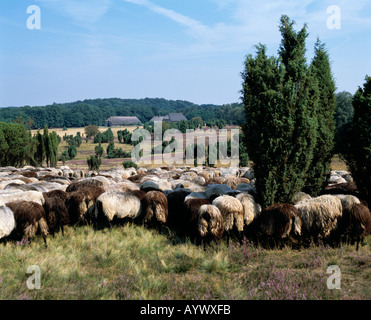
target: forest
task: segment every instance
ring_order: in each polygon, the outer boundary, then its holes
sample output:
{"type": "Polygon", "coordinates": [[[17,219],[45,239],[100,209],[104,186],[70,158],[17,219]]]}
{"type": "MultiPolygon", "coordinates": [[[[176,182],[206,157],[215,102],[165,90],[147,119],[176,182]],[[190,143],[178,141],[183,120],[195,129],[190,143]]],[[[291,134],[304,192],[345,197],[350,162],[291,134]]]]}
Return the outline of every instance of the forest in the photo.
{"type": "MultiPolygon", "coordinates": [[[[168,100],[161,98],[129,99],[110,98],[108,99],[95,99],[59,104],[55,103],[51,105],[43,106],[36,106],[10,107],[0,108],[0,122],[15,123],[17,118],[27,120],[28,129],[42,129],[45,125],[49,128],[63,128],[84,127],[88,125],[95,125],[102,126],[107,118],[111,116],[136,116],[144,123],[148,122],[154,115],[165,115],[171,112],[182,112],[188,120],[197,117],[201,117],[203,121],[209,124],[215,125],[217,121],[223,119],[225,123],[235,125],[242,125],[245,121],[245,111],[242,103],[234,103],[222,105],[216,105],[210,104],[198,105],[187,101],[179,100],[168,100]]],[[[353,114],[352,100],[353,96],[350,92],[343,91],[336,93],[336,101],[337,107],[335,116],[336,126],[336,142],[339,143],[338,134],[343,126],[350,121],[353,114]]]]}
{"type": "Polygon", "coordinates": [[[137,116],[143,123],[147,122],[154,116],[177,112],[183,113],[189,120],[195,117],[200,117],[206,122],[212,122],[218,119],[223,119],[229,124],[241,124],[244,120],[244,109],[242,104],[236,103],[221,105],[214,105],[210,104],[200,105],[181,100],[168,100],[161,98],[129,99],[110,98],[108,99],[94,99],[61,104],[53,103],[52,105],[42,106],[5,107],[0,109],[0,121],[7,122],[11,122],[21,117],[30,123],[30,129],[41,129],[46,125],[50,128],[62,128],[83,127],[91,124],[99,126],[104,125],[105,120],[111,116],[137,116]]]}

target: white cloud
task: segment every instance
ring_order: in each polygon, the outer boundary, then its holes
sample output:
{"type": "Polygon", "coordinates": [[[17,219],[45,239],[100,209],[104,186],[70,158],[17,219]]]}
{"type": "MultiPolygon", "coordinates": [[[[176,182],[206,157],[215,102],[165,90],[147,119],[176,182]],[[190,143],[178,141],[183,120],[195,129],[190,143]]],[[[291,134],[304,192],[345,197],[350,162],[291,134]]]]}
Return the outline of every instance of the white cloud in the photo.
{"type": "Polygon", "coordinates": [[[44,6],[49,7],[63,15],[71,18],[77,22],[82,23],[88,24],[95,23],[105,14],[112,4],[112,0],[35,0],[44,6]]]}
{"type": "MultiPolygon", "coordinates": [[[[311,36],[314,40],[319,35],[321,39],[338,37],[340,33],[329,32],[326,22],[329,15],[326,12],[327,7],[332,4],[331,0],[320,1],[316,0],[273,0],[269,1],[253,0],[208,0],[215,4],[217,10],[224,10],[229,16],[228,23],[224,22],[212,25],[207,25],[202,22],[170,9],[162,7],[149,0],[124,0],[124,1],[143,6],[152,11],[174,21],[185,28],[188,33],[199,41],[191,47],[224,50],[233,50],[250,47],[260,42],[267,44],[276,44],[280,41],[279,30],[279,20],[282,14],[288,15],[291,19],[295,20],[297,29],[302,27],[306,22],[311,36]]],[[[362,11],[368,4],[370,0],[360,0],[356,4],[347,0],[336,0],[336,4],[341,8],[342,16],[343,34],[349,34],[363,28],[370,26],[371,21],[361,16],[362,11]]]]}
{"type": "Polygon", "coordinates": [[[175,11],[160,6],[148,0],[124,0],[134,4],[141,5],[154,12],[172,20],[185,28],[187,32],[196,39],[202,41],[193,45],[192,49],[198,48],[198,50],[216,48],[219,50],[232,50],[249,47],[260,42],[268,43],[277,40],[279,19],[282,13],[299,15],[298,14],[304,15],[305,11],[305,6],[312,1],[310,0],[299,2],[293,0],[289,1],[268,1],[263,2],[259,0],[248,1],[242,0],[210,0],[216,3],[217,9],[222,10],[228,7],[228,12],[232,21],[228,23],[222,22],[210,26],[199,21],[175,11]]]}
{"type": "Polygon", "coordinates": [[[173,10],[168,9],[157,5],[147,0],[124,0],[127,2],[133,3],[139,5],[141,5],[154,12],[158,14],[162,15],[183,26],[187,28],[188,32],[193,36],[197,38],[202,39],[207,41],[215,37],[215,31],[211,28],[196,20],[190,17],[184,15],[173,10]]]}

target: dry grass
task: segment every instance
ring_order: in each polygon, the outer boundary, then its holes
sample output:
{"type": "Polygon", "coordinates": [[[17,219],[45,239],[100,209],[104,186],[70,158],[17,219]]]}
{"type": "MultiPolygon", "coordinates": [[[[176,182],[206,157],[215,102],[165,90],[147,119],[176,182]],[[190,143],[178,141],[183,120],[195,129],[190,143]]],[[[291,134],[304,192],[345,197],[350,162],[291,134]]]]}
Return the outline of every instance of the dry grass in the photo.
{"type": "MultiPolygon", "coordinates": [[[[85,134],[84,127],[80,127],[82,128],[67,128],[67,131],[62,128],[49,128],[49,132],[55,131],[59,136],[63,137],[65,134],[70,135],[72,134],[74,137],[79,131],[84,138],[85,134]]],[[[136,126],[125,126],[123,127],[112,127],[111,129],[115,137],[117,137],[117,131],[126,129],[131,132],[132,132],[138,127],[136,126]]],[[[103,132],[107,130],[107,127],[101,126],[102,127],[98,127],[100,132],[103,132]]],[[[32,135],[37,133],[37,130],[31,130],[32,135]]],[[[42,130],[39,131],[42,133],[42,130]]]]}
{"type": "Polygon", "coordinates": [[[336,154],[332,159],[330,166],[331,170],[335,170],[333,171],[340,170],[338,171],[343,170],[349,171],[349,169],[344,161],[340,158],[338,154],[336,154]]]}
{"type": "MultiPolygon", "coordinates": [[[[73,160],[66,161],[66,165],[73,169],[88,169],[86,158],[95,153],[94,149],[97,144],[94,144],[91,139],[87,144],[83,138],[83,142],[78,150],[77,155],[73,160]]],[[[126,129],[132,132],[138,127],[134,126],[127,126],[125,127],[113,127],[111,129],[115,137],[115,148],[121,148],[127,152],[131,151],[132,147],[131,145],[119,144],[117,137],[117,131],[126,129]]],[[[84,128],[68,128],[66,131],[61,128],[50,128],[49,131],[56,131],[58,135],[62,137],[66,134],[75,136],[79,131],[84,138],[84,128]]],[[[100,169],[107,170],[113,167],[121,166],[122,162],[130,159],[107,159],[103,158],[100,169]]],[[[344,161],[340,159],[339,155],[335,155],[332,160],[330,166],[331,170],[348,170],[348,169],[344,161]]],[[[66,142],[62,141],[58,149],[58,154],[61,154],[67,145],[66,142]]],[[[200,138],[207,137],[207,132],[199,131],[197,135],[200,138]]],[[[149,165],[142,165],[149,169],[159,166],[158,164],[153,164],[149,165]]],[[[99,131],[103,132],[108,129],[106,127],[99,127],[99,131]]],[[[225,165],[217,164],[216,167],[229,167],[228,163],[225,165]]],[[[102,146],[106,152],[106,149],[109,143],[104,143],[102,146]]],[[[59,161],[56,166],[61,166],[63,165],[61,161],[59,161]]],[[[33,130],[31,134],[35,134],[38,130],[33,130]]],[[[230,129],[239,129],[239,127],[231,127],[230,129]]],[[[230,139],[230,131],[228,131],[228,139],[230,139]]],[[[208,143],[208,139],[206,139],[206,144],[208,143]]],[[[193,163],[187,165],[193,166],[193,163]]],[[[185,136],[183,140],[185,144],[185,136]]],[[[248,165],[252,165],[251,161],[248,165]]],[[[186,165],[185,160],[183,165],[186,165]]],[[[166,163],[161,164],[166,166],[166,163]]]]}
{"type": "MultiPolygon", "coordinates": [[[[77,150],[77,156],[72,160],[66,161],[65,165],[69,166],[72,169],[88,169],[87,163],[86,161],[89,156],[95,154],[95,148],[98,144],[93,143],[93,139],[90,139],[86,144],[85,137],[84,128],[67,128],[67,130],[63,130],[62,128],[50,128],[49,132],[55,131],[61,138],[66,134],[76,136],[78,131],[83,138],[83,142],[77,150]]],[[[115,127],[111,128],[112,131],[115,137],[115,148],[121,148],[127,152],[131,151],[132,147],[131,145],[123,144],[119,144],[117,136],[117,131],[126,129],[131,132],[132,132],[138,127],[134,126],[127,126],[123,127],[115,127]]],[[[103,157],[102,162],[100,169],[105,170],[114,167],[120,166],[125,159],[104,159],[103,157]]],[[[58,148],[58,156],[67,148],[67,143],[62,140],[58,148]]],[[[109,143],[102,143],[102,146],[105,153],[109,143]]],[[[103,132],[107,130],[107,127],[99,127],[100,132],[103,132]]],[[[63,165],[62,161],[58,161],[57,165],[58,167],[63,165]]],[[[31,134],[36,134],[38,130],[33,130],[31,134]]]]}
{"type": "Polygon", "coordinates": [[[46,250],[40,237],[31,245],[10,243],[6,246],[0,246],[0,299],[59,299],[72,300],[76,299],[93,300],[109,299],[180,300],[257,300],[276,299],[280,300],[359,299],[370,300],[371,275],[369,266],[371,262],[370,236],[367,240],[368,244],[364,246],[357,252],[354,247],[344,246],[339,248],[315,247],[299,250],[294,250],[289,248],[270,250],[263,249],[246,242],[240,243],[232,242],[229,248],[223,240],[219,247],[211,246],[206,251],[200,246],[196,246],[187,240],[181,241],[164,229],[162,234],[136,225],[131,224],[123,226],[116,226],[109,230],[95,231],[89,226],[66,228],[64,237],[60,233],[54,238],[49,237],[46,250]],[[30,275],[26,273],[27,266],[35,265],[41,268],[41,290],[29,290],[25,282],[30,275]],[[326,273],[329,265],[338,265],[341,270],[341,290],[331,290],[327,288],[326,281],[330,275],[326,273]]]}

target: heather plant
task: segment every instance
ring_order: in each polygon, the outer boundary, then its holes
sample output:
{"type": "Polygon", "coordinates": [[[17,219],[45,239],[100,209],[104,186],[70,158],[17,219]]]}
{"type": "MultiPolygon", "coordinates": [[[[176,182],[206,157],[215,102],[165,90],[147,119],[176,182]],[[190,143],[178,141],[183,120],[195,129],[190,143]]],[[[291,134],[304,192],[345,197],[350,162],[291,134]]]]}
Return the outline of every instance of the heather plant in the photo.
{"type": "Polygon", "coordinates": [[[257,247],[245,239],[240,243],[235,240],[231,242],[229,248],[224,240],[218,245],[213,245],[204,250],[203,246],[198,246],[189,241],[177,238],[165,229],[159,232],[133,224],[113,226],[110,230],[94,231],[90,226],[66,227],[64,236],[58,233],[48,241],[48,248],[45,249],[42,238],[37,238],[28,246],[26,239],[19,243],[9,243],[5,246],[0,246],[0,299],[18,300],[23,299],[55,300],[59,299],[70,300],[74,299],[97,300],[105,299],[142,300],[179,300],[286,299],[310,299],[314,300],[327,299],[370,299],[370,279],[369,266],[371,259],[369,243],[356,252],[353,247],[345,245],[341,248],[317,247],[295,250],[289,248],[269,250],[257,247]],[[337,264],[342,272],[341,290],[331,290],[327,288],[326,281],[329,276],[326,272],[327,266],[337,264]],[[27,267],[35,264],[41,269],[41,290],[31,290],[26,287],[27,267]]]}
{"type": "Polygon", "coordinates": [[[250,259],[259,255],[260,253],[258,248],[252,243],[244,237],[242,241],[243,242],[238,242],[232,243],[230,247],[229,248],[228,253],[229,259],[235,263],[239,264],[243,264],[248,263],[250,259]]]}

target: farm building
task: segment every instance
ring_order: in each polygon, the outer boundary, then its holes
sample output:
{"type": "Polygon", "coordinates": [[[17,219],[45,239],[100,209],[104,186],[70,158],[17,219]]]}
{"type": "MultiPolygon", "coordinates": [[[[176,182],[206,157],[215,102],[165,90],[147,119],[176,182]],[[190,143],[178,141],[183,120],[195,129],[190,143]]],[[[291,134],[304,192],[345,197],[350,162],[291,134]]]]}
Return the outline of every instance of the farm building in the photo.
{"type": "Polygon", "coordinates": [[[112,116],[105,121],[105,125],[108,127],[114,127],[132,125],[140,125],[142,124],[140,120],[137,117],[133,116],[112,116]]]}
{"type": "Polygon", "coordinates": [[[179,122],[183,120],[187,121],[187,118],[181,113],[169,113],[168,115],[164,116],[154,116],[149,122],[163,121],[172,122],[179,122]]]}

